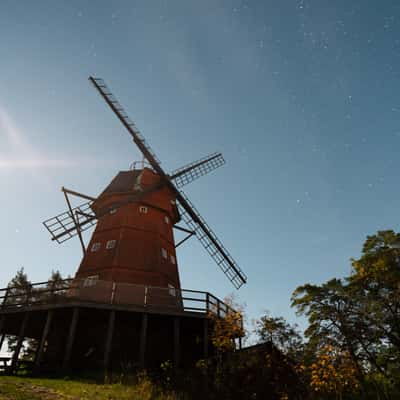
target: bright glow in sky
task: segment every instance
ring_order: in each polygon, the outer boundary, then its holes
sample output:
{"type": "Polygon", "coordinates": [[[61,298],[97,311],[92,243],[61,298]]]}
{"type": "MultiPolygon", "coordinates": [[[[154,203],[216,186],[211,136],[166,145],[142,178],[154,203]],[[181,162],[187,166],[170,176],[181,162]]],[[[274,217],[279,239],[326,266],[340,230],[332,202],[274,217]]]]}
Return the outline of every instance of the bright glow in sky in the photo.
{"type": "MultiPolygon", "coordinates": [[[[358,256],[365,237],[379,229],[398,228],[400,189],[396,179],[399,169],[400,123],[400,3],[388,0],[374,4],[363,0],[235,1],[118,1],[18,2],[5,0],[0,3],[0,44],[1,64],[0,89],[0,222],[1,263],[0,282],[3,287],[22,265],[33,282],[47,279],[51,270],[58,268],[64,275],[75,274],[82,253],[77,239],[60,246],[52,242],[40,222],[66,209],[60,187],[64,186],[96,196],[116,174],[141,156],[124,129],[87,80],[89,74],[104,78],[169,171],[216,151],[222,151],[227,162],[223,167],[188,186],[185,191],[248,276],[248,284],[238,292],[239,300],[246,302],[250,318],[257,318],[266,308],[293,321],[297,320],[290,306],[290,295],[297,286],[306,282],[320,282],[349,273],[349,258],[358,256]]],[[[182,287],[209,291],[222,298],[234,290],[197,241],[191,240],[178,250],[182,287]]]]}

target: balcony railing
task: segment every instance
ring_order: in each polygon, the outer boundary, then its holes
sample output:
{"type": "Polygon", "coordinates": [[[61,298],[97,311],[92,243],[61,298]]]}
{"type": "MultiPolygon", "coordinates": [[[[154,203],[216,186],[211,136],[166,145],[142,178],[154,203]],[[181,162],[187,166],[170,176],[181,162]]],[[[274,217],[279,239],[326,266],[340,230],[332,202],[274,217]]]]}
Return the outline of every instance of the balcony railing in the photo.
{"type": "Polygon", "coordinates": [[[194,290],[167,288],[139,285],[86,278],[87,279],[69,279],[36,283],[23,287],[14,286],[0,289],[0,302],[2,310],[40,305],[57,304],[77,302],[84,303],[93,303],[107,305],[116,305],[128,307],[140,307],[151,310],[169,312],[192,312],[206,314],[211,314],[223,318],[230,313],[236,312],[231,307],[210,293],[194,290]]]}

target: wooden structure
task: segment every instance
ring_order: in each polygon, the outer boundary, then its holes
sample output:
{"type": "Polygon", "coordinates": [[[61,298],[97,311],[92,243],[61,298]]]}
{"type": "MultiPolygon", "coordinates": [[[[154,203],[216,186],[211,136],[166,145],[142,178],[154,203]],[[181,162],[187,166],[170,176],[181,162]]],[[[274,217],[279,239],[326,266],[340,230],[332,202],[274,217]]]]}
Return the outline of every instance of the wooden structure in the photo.
{"type": "Polygon", "coordinates": [[[12,373],[16,371],[23,341],[28,338],[36,339],[38,344],[34,361],[34,371],[52,373],[80,373],[104,370],[105,372],[127,370],[138,368],[157,368],[167,360],[172,361],[175,368],[193,366],[197,360],[208,357],[213,350],[208,338],[209,322],[209,314],[214,313],[222,317],[233,310],[223,302],[209,293],[189,290],[177,290],[173,293],[169,289],[118,283],[110,285],[108,281],[98,281],[92,286],[87,286],[87,279],[76,279],[35,284],[26,289],[16,288],[7,288],[0,291],[2,302],[0,313],[0,325],[1,343],[6,335],[17,336],[17,344],[8,369],[12,373]],[[181,307],[177,308],[164,299],[174,297],[181,307]],[[127,292],[134,293],[134,296],[126,296],[127,292]],[[131,302],[135,296],[137,302],[131,302]]]}
{"type": "Polygon", "coordinates": [[[79,237],[84,256],[73,280],[33,286],[22,293],[11,294],[15,287],[5,291],[3,306],[0,312],[0,332],[18,336],[17,347],[11,362],[11,372],[16,368],[21,344],[25,337],[34,338],[39,341],[35,362],[36,371],[45,366],[53,370],[88,368],[130,365],[155,366],[168,359],[173,360],[175,366],[191,364],[197,360],[206,357],[210,350],[207,335],[209,313],[214,312],[220,317],[230,308],[210,293],[182,290],[177,265],[176,248],[190,237],[195,236],[237,290],[247,281],[246,276],[197,210],[180,188],[225,163],[221,153],[216,153],[180,168],[169,174],[165,172],[155,154],[102,79],[90,77],[90,81],[129,133],[143,156],[143,162],[134,164],[129,171],[120,171],[97,198],[63,188],[68,210],[43,222],[54,240],[61,243],[75,236],[79,237]],[[94,231],[87,247],[83,241],[82,232],[95,225],[94,231]],[[184,232],[188,235],[179,242],[175,242],[173,228],[184,232]],[[75,207],[71,205],[70,196],[82,197],[86,202],[75,207]],[[186,229],[177,224],[181,221],[187,224],[186,229]]]}

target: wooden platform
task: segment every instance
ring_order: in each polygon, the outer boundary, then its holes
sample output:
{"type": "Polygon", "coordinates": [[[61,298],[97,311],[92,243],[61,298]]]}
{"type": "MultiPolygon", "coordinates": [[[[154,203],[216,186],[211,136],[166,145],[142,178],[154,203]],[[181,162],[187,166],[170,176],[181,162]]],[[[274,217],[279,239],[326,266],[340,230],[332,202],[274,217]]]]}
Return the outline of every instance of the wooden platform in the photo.
{"type": "Polygon", "coordinates": [[[192,366],[200,359],[206,358],[214,351],[209,341],[210,313],[218,313],[223,317],[229,310],[228,306],[210,294],[205,292],[187,291],[190,295],[185,297],[182,293],[168,293],[173,299],[168,301],[162,296],[157,297],[159,301],[149,301],[149,294],[153,288],[144,290],[148,296],[145,302],[127,303],[100,302],[97,296],[90,298],[87,292],[73,292],[78,286],[76,281],[65,282],[58,289],[34,290],[35,284],[26,292],[7,287],[0,310],[0,346],[6,335],[12,335],[18,338],[16,348],[12,357],[9,372],[13,373],[17,369],[22,343],[27,338],[36,339],[38,344],[33,362],[33,368],[35,373],[46,372],[65,374],[70,372],[78,374],[95,371],[128,371],[140,368],[159,368],[162,363],[169,360],[175,368],[187,368],[192,366]],[[202,307],[187,306],[193,301],[199,303],[202,307]],[[79,293],[83,293],[83,299],[79,299],[79,293]]]}

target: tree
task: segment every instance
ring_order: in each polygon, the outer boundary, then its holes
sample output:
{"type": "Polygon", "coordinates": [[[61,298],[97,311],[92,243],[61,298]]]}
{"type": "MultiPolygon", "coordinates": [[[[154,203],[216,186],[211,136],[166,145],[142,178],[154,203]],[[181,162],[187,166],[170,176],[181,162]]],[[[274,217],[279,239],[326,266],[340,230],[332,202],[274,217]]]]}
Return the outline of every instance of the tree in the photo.
{"type": "MultiPolygon", "coordinates": [[[[9,305],[16,304],[24,304],[28,300],[27,296],[28,296],[32,289],[32,285],[22,267],[18,270],[16,274],[10,281],[7,287],[7,291],[6,295],[5,304],[9,305]]],[[[7,338],[8,351],[13,353],[16,348],[17,344],[17,337],[12,336],[7,338]]],[[[24,351],[24,345],[21,350],[24,351]]]]}
{"type": "MultiPolygon", "coordinates": [[[[9,281],[7,295],[6,304],[23,304],[28,301],[28,296],[35,299],[35,301],[46,300],[48,293],[43,293],[43,289],[35,289],[24,271],[24,268],[20,268],[17,272],[15,276],[9,281]]],[[[21,349],[22,358],[26,360],[33,360],[38,344],[38,340],[30,338],[25,340],[21,349]]],[[[51,272],[50,278],[46,285],[46,288],[63,288],[62,283],[63,279],[60,272],[57,270],[51,272]]],[[[17,344],[17,337],[8,337],[7,340],[9,352],[14,352],[17,344]]]]}
{"type": "Polygon", "coordinates": [[[246,333],[243,327],[244,306],[239,304],[235,301],[233,295],[224,299],[225,304],[228,306],[222,317],[212,312],[208,313],[212,324],[212,328],[210,338],[214,347],[218,353],[226,353],[235,350],[235,339],[244,337],[246,333]]]}
{"type": "Polygon", "coordinates": [[[368,236],[364,244],[360,260],[352,259],[352,273],[343,279],[332,279],[320,285],[305,284],[294,291],[292,298],[292,306],[296,307],[298,314],[307,316],[310,324],[305,333],[309,340],[307,347],[309,352],[319,353],[326,345],[332,346],[340,354],[346,354],[356,368],[358,380],[363,384],[371,380],[390,382],[400,381],[400,251],[394,245],[400,241],[400,235],[390,231],[379,231],[376,235],[368,236]]]}
{"type": "Polygon", "coordinates": [[[321,348],[317,355],[314,363],[310,366],[311,376],[310,385],[313,391],[325,395],[334,394],[337,399],[342,399],[343,394],[347,392],[351,393],[357,390],[359,385],[357,377],[357,371],[353,361],[347,352],[343,352],[329,345],[321,348]]]}
{"type": "Polygon", "coordinates": [[[258,337],[260,342],[269,342],[283,353],[294,360],[298,359],[302,352],[303,346],[303,340],[296,324],[291,325],[282,317],[272,317],[270,313],[266,312],[256,323],[256,327],[255,331],[258,337]]]}
{"type": "Polygon", "coordinates": [[[377,370],[387,378],[400,383],[400,250],[398,246],[400,242],[400,234],[390,230],[386,231],[378,231],[376,235],[368,236],[363,246],[361,258],[352,260],[353,271],[348,279],[350,285],[360,301],[359,319],[364,327],[364,333],[368,333],[365,350],[368,355],[368,359],[377,370]]]}
{"type": "Polygon", "coordinates": [[[31,291],[32,287],[31,283],[28,279],[23,267],[18,270],[16,274],[10,281],[7,287],[7,291],[5,303],[8,304],[22,304],[27,301],[27,294],[31,291]]]}

